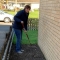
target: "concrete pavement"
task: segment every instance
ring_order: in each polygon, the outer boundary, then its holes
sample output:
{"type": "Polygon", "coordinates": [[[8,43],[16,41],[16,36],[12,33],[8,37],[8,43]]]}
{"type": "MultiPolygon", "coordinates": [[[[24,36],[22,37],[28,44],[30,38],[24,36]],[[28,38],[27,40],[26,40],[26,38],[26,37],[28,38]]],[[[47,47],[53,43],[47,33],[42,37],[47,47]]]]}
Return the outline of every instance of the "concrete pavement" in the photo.
{"type": "Polygon", "coordinates": [[[12,22],[8,23],[0,22],[0,25],[12,25],[12,22]]]}
{"type": "Polygon", "coordinates": [[[5,34],[9,32],[10,25],[1,25],[0,23],[0,60],[1,60],[2,55],[4,51],[4,46],[5,48],[4,44],[6,43],[5,35],[7,35],[5,34]]]}

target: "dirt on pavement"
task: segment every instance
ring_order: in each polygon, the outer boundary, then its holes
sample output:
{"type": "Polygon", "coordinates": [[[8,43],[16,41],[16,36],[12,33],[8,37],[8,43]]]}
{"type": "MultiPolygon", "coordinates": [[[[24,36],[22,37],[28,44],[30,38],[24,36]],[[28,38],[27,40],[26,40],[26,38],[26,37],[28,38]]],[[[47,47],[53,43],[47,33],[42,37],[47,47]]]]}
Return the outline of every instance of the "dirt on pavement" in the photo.
{"type": "Polygon", "coordinates": [[[38,46],[39,45],[30,45],[32,46],[26,45],[22,45],[22,49],[24,49],[24,52],[21,54],[16,53],[15,50],[15,45],[13,45],[12,48],[10,56],[10,59],[8,60],[46,60],[43,54],[38,46]]]}
{"type": "MultiPolygon", "coordinates": [[[[9,60],[46,60],[42,52],[38,46],[39,45],[30,45],[32,46],[26,45],[22,45],[22,49],[24,49],[24,52],[21,54],[16,53],[15,50],[15,45],[13,45],[12,48],[9,60]]],[[[8,26],[12,25],[12,22],[8,23],[0,22],[0,25],[10,25],[8,26]]]]}

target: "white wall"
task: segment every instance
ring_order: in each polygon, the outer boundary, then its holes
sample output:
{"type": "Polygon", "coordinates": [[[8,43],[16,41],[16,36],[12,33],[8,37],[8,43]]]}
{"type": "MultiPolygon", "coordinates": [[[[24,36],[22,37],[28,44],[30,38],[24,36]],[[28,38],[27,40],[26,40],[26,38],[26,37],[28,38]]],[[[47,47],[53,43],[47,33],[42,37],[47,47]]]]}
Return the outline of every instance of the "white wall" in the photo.
{"type": "Polygon", "coordinates": [[[33,3],[35,4],[31,4],[31,10],[38,9],[39,9],[39,4],[37,3],[38,4],[33,3]]]}
{"type": "Polygon", "coordinates": [[[38,39],[38,44],[44,54],[46,58],[46,60],[60,60],[60,0],[40,0],[41,5],[40,6],[40,15],[39,26],[38,39]]]}

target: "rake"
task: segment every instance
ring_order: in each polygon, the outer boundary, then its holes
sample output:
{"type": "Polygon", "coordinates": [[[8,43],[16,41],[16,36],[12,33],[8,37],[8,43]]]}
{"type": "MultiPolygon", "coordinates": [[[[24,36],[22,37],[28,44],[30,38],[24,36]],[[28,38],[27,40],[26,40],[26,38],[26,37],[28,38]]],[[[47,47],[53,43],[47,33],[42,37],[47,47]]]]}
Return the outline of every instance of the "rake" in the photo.
{"type": "MultiPolygon", "coordinates": [[[[26,31],[25,33],[26,35],[30,45],[31,45],[29,37],[26,31]]],[[[23,29],[24,28],[24,24],[22,24],[23,29]]]]}

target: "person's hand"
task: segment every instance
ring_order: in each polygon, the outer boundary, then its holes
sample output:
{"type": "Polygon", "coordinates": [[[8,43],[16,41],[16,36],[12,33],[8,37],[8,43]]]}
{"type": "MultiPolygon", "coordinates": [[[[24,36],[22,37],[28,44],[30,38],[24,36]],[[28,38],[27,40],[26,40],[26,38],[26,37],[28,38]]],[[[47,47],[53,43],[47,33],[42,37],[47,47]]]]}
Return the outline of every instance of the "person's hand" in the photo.
{"type": "Polygon", "coordinates": [[[23,27],[24,32],[26,32],[28,31],[24,28],[23,27]]]}
{"type": "Polygon", "coordinates": [[[21,20],[21,24],[24,24],[23,20],[22,22],[21,20]]]}
{"type": "Polygon", "coordinates": [[[24,22],[22,21],[21,20],[22,28],[24,28],[24,22]]]}

